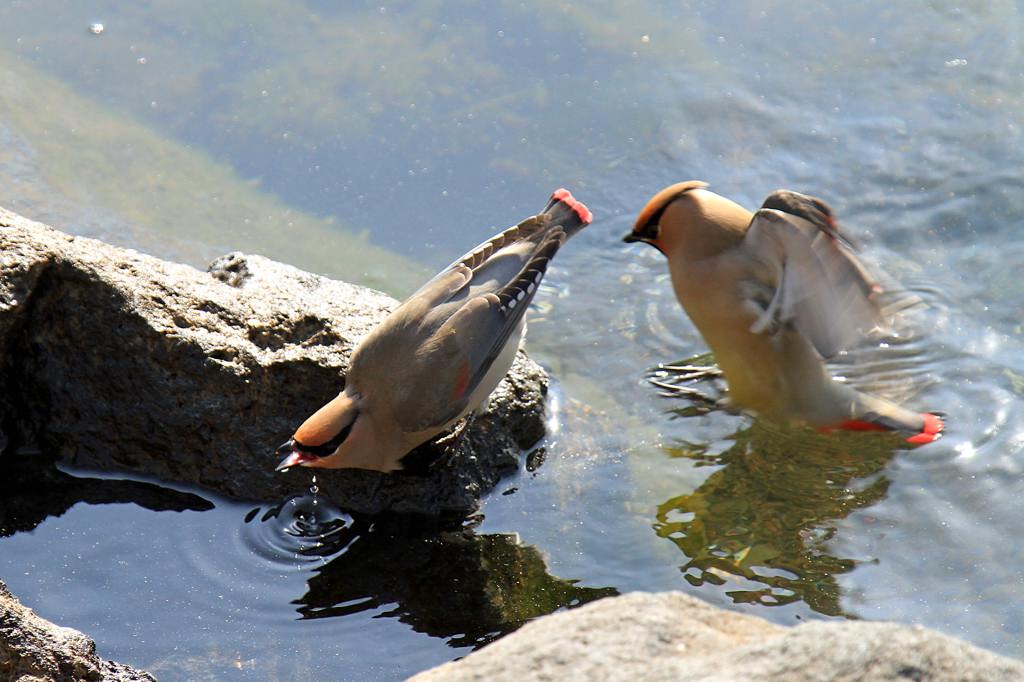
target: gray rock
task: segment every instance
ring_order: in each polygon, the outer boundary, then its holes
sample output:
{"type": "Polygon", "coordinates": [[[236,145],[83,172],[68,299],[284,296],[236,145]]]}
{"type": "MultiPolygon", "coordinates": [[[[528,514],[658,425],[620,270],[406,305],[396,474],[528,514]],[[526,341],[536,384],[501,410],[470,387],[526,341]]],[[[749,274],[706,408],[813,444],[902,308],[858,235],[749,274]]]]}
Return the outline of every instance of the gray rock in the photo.
{"type": "Polygon", "coordinates": [[[752,680],[786,682],[839,681],[988,681],[1024,679],[1024,663],[1008,659],[923,627],[858,621],[820,621],[784,628],[757,617],[721,610],[680,592],[636,593],[603,599],[570,611],[544,617],[458,661],[439,666],[410,678],[416,682],[520,682],[524,680],[689,681],[739,682],[752,680]]]}
{"type": "MultiPolygon", "coordinates": [[[[208,273],[88,239],[73,237],[0,209],[0,441],[10,440],[9,450],[53,455],[73,466],[145,474],[168,481],[199,485],[238,499],[277,499],[309,488],[309,471],[276,472],[274,451],[306,416],[340,391],[350,351],[397,303],[382,293],[314,275],[261,257],[234,253],[217,260],[208,273]]],[[[543,434],[543,400],[547,386],[545,373],[520,351],[512,371],[495,392],[489,412],[477,420],[454,452],[422,475],[320,470],[316,478],[321,491],[347,510],[359,512],[470,513],[503,474],[517,468],[519,453],[543,434]]],[[[442,452],[431,444],[421,453],[426,459],[442,452]]]]}
{"type": "Polygon", "coordinates": [[[151,675],[122,664],[101,659],[96,654],[95,642],[77,630],[58,626],[38,616],[30,609],[21,604],[0,581],[0,679],[24,682],[50,680],[64,680],[78,682],[110,682],[155,681],[151,675]]]}

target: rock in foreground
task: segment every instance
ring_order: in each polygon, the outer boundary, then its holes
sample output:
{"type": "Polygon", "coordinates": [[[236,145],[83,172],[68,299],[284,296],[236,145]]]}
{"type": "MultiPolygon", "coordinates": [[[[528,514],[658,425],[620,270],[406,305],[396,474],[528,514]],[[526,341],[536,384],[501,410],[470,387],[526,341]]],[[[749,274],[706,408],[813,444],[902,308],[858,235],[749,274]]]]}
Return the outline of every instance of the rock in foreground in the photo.
{"type": "MultiPolygon", "coordinates": [[[[206,487],[233,498],[276,499],[309,488],[310,472],[275,473],[275,449],[307,415],[339,392],[351,350],[397,303],[379,292],[313,275],[261,257],[232,254],[216,261],[208,273],[88,239],[73,237],[0,209],[0,440],[8,443],[6,456],[52,455],[74,466],[135,473],[206,487]]],[[[489,413],[478,419],[449,459],[421,476],[348,470],[318,472],[319,489],[351,512],[469,513],[503,474],[517,467],[519,452],[543,435],[544,371],[520,353],[510,374],[495,392],[489,413]]]]}
{"type": "Polygon", "coordinates": [[[604,599],[573,610],[544,617],[458,661],[442,665],[410,678],[415,682],[519,682],[531,680],[671,681],[743,682],[753,680],[773,682],[986,681],[1024,679],[1024,663],[997,655],[926,628],[885,623],[846,621],[813,622],[793,627],[778,626],[760,618],[722,610],[679,592],[635,593],[604,599]]]}
{"type": "Polygon", "coordinates": [[[94,642],[77,630],[58,626],[38,616],[12,596],[4,584],[0,581],[0,679],[21,681],[64,680],[79,682],[155,682],[151,675],[122,664],[101,659],[97,656],[94,642]]]}

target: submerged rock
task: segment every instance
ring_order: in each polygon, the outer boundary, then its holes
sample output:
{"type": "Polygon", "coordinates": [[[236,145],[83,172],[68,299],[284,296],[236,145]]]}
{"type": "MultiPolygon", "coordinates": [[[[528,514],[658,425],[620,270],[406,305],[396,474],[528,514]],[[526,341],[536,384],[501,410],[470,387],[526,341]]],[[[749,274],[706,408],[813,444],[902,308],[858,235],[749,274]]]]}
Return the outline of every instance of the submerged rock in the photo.
{"type": "MultiPolygon", "coordinates": [[[[305,417],[340,391],[351,350],[398,302],[379,292],[315,275],[257,256],[235,253],[218,259],[207,273],[86,238],[76,238],[0,209],[0,443],[9,440],[6,456],[51,456],[76,467],[136,473],[208,488],[233,498],[277,499],[310,486],[309,470],[275,473],[275,449],[305,417]]],[[[517,468],[519,453],[543,434],[543,399],[547,386],[544,372],[520,351],[512,370],[493,395],[489,412],[477,419],[456,449],[422,475],[318,470],[319,491],[353,512],[469,513],[503,474],[517,468]]],[[[430,443],[424,447],[426,459],[442,452],[430,443]]]]}
{"type": "Polygon", "coordinates": [[[98,658],[94,641],[77,630],[56,625],[40,617],[19,602],[7,589],[0,581],[0,680],[65,680],[77,682],[155,682],[150,674],[119,663],[98,658]]]}
{"type": "Polygon", "coordinates": [[[803,682],[846,680],[863,682],[922,680],[933,682],[1008,680],[1024,680],[1024,663],[1003,657],[923,627],[858,621],[819,621],[786,628],[756,617],[723,610],[679,592],[660,593],[635,593],[603,599],[570,611],[544,617],[458,661],[441,665],[412,677],[411,682],[433,682],[553,680],[601,680],[631,682],[638,680],[741,682],[749,680],[803,682]]]}

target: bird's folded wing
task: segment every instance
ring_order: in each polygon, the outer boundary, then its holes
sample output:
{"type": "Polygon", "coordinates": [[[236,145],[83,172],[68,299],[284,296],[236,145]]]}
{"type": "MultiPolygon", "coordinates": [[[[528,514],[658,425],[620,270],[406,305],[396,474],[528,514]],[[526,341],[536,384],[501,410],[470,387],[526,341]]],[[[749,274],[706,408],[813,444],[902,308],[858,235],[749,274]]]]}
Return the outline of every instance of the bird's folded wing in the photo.
{"type": "Polygon", "coordinates": [[[866,336],[885,327],[886,321],[882,301],[884,289],[866,270],[849,243],[825,232],[809,221],[797,216],[771,209],[761,209],[755,215],[744,239],[744,247],[759,264],[755,271],[756,286],[750,290],[770,292],[770,300],[750,300],[762,311],[750,330],[759,333],[767,332],[789,324],[807,338],[823,357],[829,358],[866,336]]]}
{"type": "Polygon", "coordinates": [[[469,267],[457,262],[453,264],[434,277],[403,302],[396,311],[395,319],[404,324],[410,321],[422,321],[429,311],[449,299],[464,288],[472,280],[473,272],[469,267]]]}
{"type": "Polygon", "coordinates": [[[556,226],[547,234],[515,276],[506,284],[495,291],[471,297],[439,327],[432,337],[419,347],[415,361],[424,367],[447,368],[442,372],[412,374],[424,377],[421,385],[408,392],[410,402],[418,402],[420,407],[403,411],[407,415],[420,415],[404,427],[412,429],[424,429],[449,422],[465,410],[468,400],[520,325],[551,259],[565,240],[565,232],[556,226]]]}
{"type": "Polygon", "coordinates": [[[462,287],[463,282],[453,290],[448,289],[450,285],[456,281],[452,279],[452,272],[466,273],[477,269],[496,253],[517,242],[528,238],[545,226],[538,216],[532,216],[492,237],[457,259],[412,294],[409,299],[422,297],[437,298],[446,290],[452,293],[462,287]]]}

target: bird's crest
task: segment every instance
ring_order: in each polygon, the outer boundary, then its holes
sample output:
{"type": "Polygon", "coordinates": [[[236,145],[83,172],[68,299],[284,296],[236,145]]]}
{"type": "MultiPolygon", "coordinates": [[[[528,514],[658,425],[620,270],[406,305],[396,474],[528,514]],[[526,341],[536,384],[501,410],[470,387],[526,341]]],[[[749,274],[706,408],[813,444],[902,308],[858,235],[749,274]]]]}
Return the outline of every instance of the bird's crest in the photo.
{"type": "Polygon", "coordinates": [[[638,216],[633,229],[634,234],[641,235],[651,225],[656,223],[668,205],[674,200],[686,192],[707,187],[707,183],[700,181],[691,180],[678,183],[668,186],[653,196],[644,207],[638,216]]]}

